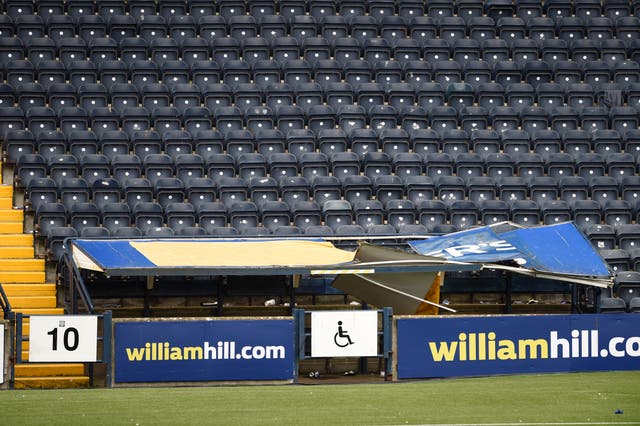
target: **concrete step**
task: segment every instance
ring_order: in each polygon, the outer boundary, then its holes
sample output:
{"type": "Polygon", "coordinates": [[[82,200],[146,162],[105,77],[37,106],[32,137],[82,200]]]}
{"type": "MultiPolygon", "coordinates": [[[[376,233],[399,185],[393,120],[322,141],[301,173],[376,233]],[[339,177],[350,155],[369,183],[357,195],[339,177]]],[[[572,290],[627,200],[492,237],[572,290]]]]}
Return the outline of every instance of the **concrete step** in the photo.
{"type": "Polygon", "coordinates": [[[38,377],[16,378],[14,384],[15,389],[57,389],[80,388],[89,388],[89,376],[64,376],[62,377],[38,377]]]}
{"type": "Polygon", "coordinates": [[[0,218],[0,234],[8,234],[23,233],[23,221],[5,221],[0,218]]]}
{"type": "MultiPolygon", "coordinates": [[[[25,259],[32,259],[34,256],[34,249],[32,245],[30,246],[0,246],[0,258],[25,259]]],[[[2,224],[0,224],[0,229],[2,228],[2,224]]]]}
{"type": "Polygon", "coordinates": [[[13,310],[20,313],[31,315],[64,315],[64,308],[18,308],[13,310]]]}
{"type": "Polygon", "coordinates": [[[35,272],[40,272],[45,270],[45,263],[44,259],[0,259],[0,271],[5,272],[26,272],[30,271],[35,272]]]}
{"type": "Polygon", "coordinates": [[[13,310],[27,309],[50,308],[55,308],[57,305],[57,300],[55,295],[50,296],[23,296],[9,297],[9,301],[13,310]]]}
{"type": "Polygon", "coordinates": [[[48,296],[56,294],[56,285],[52,283],[1,283],[5,292],[9,297],[16,296],[48,296]]]}
{"type": "Polygon", "coordinates": [[[0,222],[18,222],[22,223],[24,219],[24,210],[20,209],[0,209],[0,222]]]}
{"type": "Polygon", "coordinates": [[[13,199],[10,197],[4,197],[0,196],[0,209],[12,209],[13,207],[13,199]]]}
{"type": "Polygon", "coordinates": [[[33,247],[33,235],[29,234],[23,234],[21,230],[20,233],[12,234],[6,234],[0,235],[0,247],[22,247],[24,246],[33,247]]]}
{"type": "Polygon", "coordinates": [[[13,195],[13,189],[12,185],[6,184],[0,184],[0,197],[12,197],[13,195]]]}
{"type": "Polygon", "coordinates": [[[20,378],[33,377],[49,377],[72,376],[83,376],[85,373],[84,364],[80,363],[58,364],[60,363],[33,363],[29,364],[15,364],[15,376],[20,378]]]}
{"type": "Polygon", "coordinates": [[[44,283],[46,279],[44,270],[37,272],[22,272],[10,271],[6,272],[0,268],[0,282],[5,283],[44,283]]]}

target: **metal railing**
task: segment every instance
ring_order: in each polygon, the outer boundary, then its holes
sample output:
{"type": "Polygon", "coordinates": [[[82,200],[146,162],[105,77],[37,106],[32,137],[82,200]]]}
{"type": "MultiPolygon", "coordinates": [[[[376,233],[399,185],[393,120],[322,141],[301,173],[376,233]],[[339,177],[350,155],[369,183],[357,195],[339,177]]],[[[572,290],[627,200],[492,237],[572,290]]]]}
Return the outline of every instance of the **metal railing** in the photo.
{"type": "Polygon", "coordinates": [[[0,306],[2,309],[4,316],[5,319],[11,319],[12,313],[13,315],[11,305],[1,283],[0,284],[0,306]]]}
{"type": "Polygon", "coordinates": [[[96,313],[93,302],[79,270],[70,253],[66,250],[60,261],[61,268],[60,272],[65,294],[65,303],[69,305],[64,307],[66,312],[73,314],[79,314],[79,302],[81,302],[87,313],[92,314],[96,313]]]}

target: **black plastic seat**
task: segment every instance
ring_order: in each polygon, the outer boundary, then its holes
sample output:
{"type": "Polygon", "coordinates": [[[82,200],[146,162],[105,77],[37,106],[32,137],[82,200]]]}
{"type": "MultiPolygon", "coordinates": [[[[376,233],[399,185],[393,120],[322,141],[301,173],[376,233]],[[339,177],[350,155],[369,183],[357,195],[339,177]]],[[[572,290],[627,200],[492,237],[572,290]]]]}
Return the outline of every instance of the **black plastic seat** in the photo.
{"type": "Polygon", "coordinates": [[[585,233],[587,237],[593,246],[599,250],[606,249],[614,249],[616,245],[615,230],[611,225],[605,224],[601,224],[599,225],[593,225],[587,229],[585,233]]]}
{"type": "MultiPolygon", "coordinates": [[[[341,199],[342,189],[342,185],[336,176],[317,176],[311,180],[311,186],[310,190],[313,196],[313,200],[322,206],[328,201],[341,199]]],[[[287,197],[291,200],[291,194],[287,197]]]]}
{"type": "Polygon", "coordinates": [[[100,213],[97,206],[93,203],[87,202],[78,202],[72,204],[68,212],[69,218],[69,224],[80,234],[82,234],[83,230],[87,228],[92,228],[99,227],[100,223],[100,213]]]}
{"type": "MultiPolygon", "coordinates": [[[[175,202],[167,205],[164,210],[167,226],[174,230],[178,235],[186,235],[182,232],[188,232],[193,233],[194,231],[190,229],[196,227],[196,215],[194,206],[189,203],[175,202]]],[[[203,228],[198,228],[202,230],[202,234],[207,234],[203,228]]]]}
{"type": "Polygon", "coordinates": [[[170,205],[176,203],[183,203],[185,199],[185,195],[183,182],[176,178],[169,177],[167,178],[159,178],[154,183],[154,198],[158,204],[159,204],[165,209],[170,205]]]}
{"type": "Polygon", "coordinates": [[[197,210],[203,203],[215,202],[217,196],[215,183],[212,179],[203,177],[193,177],[185,180],[185,197],[197,210]]]}
{"type": "MultiPolygon", "coordinates": [[[[151,182],[145,178],[129,178],[131,179],[126,179],[122,186],[123,199],[126,200],[127,204],[133,209],[137,203],[144,202],[152,202],[153,198],[153,187],[151,182]]],[[[95,192],[96,187],[95,182],[93,187],[95,192]]]]}
{"type": "Polygon", "coordinates": [[[603,218],[604,222],[614,228],[621,225],[632,223],[633,218],[631,205],[627,201],[608,199],[602,204],[603,218]]]}
{"type": "Polygon", "coordinates": [[[131,226],[132,220],[131,210],[127,204],[121,203],[107,203],[102,206],[100,210],[100,221],[103,227],[110,231],[113,235],[119,228],[126,228],[131,226]]]}
{"type": "Polygon", "coordinates": [[[58,203],[58,185],[53,179],[46,177],[40,178],[32,178],[29,182],[27,189],[26,187],[25,197],[26,201],[25,205],[25,209],[29,211],[36,211],[41,204],[48,203],[58,203]]]}
{"type": "Polygon", "coordinates": [[[394,227],[397,233],[406,233],[409,227],[416,224],[416,208],[413,202],[409,200],[390,200],[385,207],[385,213],[388,224],[394,227]]]}
{"type": "Polygon", "coordinates": [[[509,220],[510,216],[509,208],[506,202],[499,200],[493,200],[485,199],[479,203],[479,211],[480,215],[479,220],[482,225],[491,225],[507,221],[509,220]]]}
{"type": "Polygon", "coordinates": [[[332,200],[325,202],[322,206],[322,216],[325,224],[331,228],[336,232],[339,227],[345,225],[351,225],[353,222],[353,216],[352,207],[350,203],[344,200],[332,200]]]}
{"type": "Polygon", "coordinates": [[[374,178],[373,181],[373,192],[378,200],[385,206],[392,200],[400,200],[404,198],[404,183],[400,177],[391,175],[382,175],[374,178]]]}
{"type": "Polygon", "coordinates": [[[468,199],[477,203],[478,204],[485,201],[496,199],[497,189],[494,178],[486,176],[470,176],[466,180],[468,199]]]}
{"type": "MultiPolygon", "coordinates": [[[[296,201],[307,201],[310,199],[311,189],[309,181],[302,177],[296,176],[294,177],[281,177],[278,183],[279,187],[280,196],[289,206],[293,205],[296,201]]],[[[321,180],[321,177],[313,180],[315,182],[321,180]]],[[[334,178],[336,182],[338,178],[334,178]]],[[[319,203],[319,199],[315,200],[319,203]]]]}
{"type": "Polygon", "coordinates": [[[355,224],[362,226],[365,230],[373,226],[383,224],[384,218],[384,210],[381,203],[376,200],[364,200],[362,201],[357,201],[353,206],[353,211],[355,224]]]}
{"type": "Polygon", "coordinates": [[[142,177],[142,163],[140,159],[137,155],[120,154],[114,156],[111,160],[111,170],[114,179],[121,183],[124,183],[126,179],[133,178],[138,178],[142,177]]]}
{"type": "Polygon", "coordinates": [[[68,225],[68,219],[67,212],[63,204],[59,203],[42,203],[36,211],[34,219],[35,229],[36,234],[45,236],[48,235],[49,231],[57,227],[64,227],[68,225]]]}
{"type": "Polygon", "coordinates": [[[422,200],[417,206],[418,223],[425,226],[428,232],[432,232],[437,226],[447,224],[447,210],[446,206],[442,201],[436,200],[422,200]]]}
{"type": "Polygon", "coordinates": [[[229,217],[227,213],[227,209],[223,203],[213,202],[204,202],[197,207],[197,221],[200,227],[204,228],[208,234],[212,234],[215,229],[228,227],[227,226],[229,222],[229,217]]]}
{"type": "Polygon", "coordinates": [[[165,222],[163,209],[160,204],[152,202],[137,202],[133,208],[133,224],[140,229],[143,233],[147,234],[147,232],[156,228],[162,228],[165,222]]]}
{"type": "Polygon", "coordinates": [[[121,185],[114,179],[108,178],[106,179],[98,179],[94,181],[90,188],[91,190],[91,198],[96,205],[100,208],[109,203],[120,203],[122,196],[121,185]]]}
{"type": "Polygon", "coordinates": [[[252,228],[258,227],[259,221],[259,213],[255,204],[247,201],[238,201],[228,206],[229,224],[242,233],[244,230],[248,230],[252,228]]]}
{"type": "Polygon", "coordinates": [[[541,216],[538,205],[534,202],[529,200],[517,200],[510,203],[510,207],[511,221],[523,226],[538,226],[540,223],[541,216]]]}
{"type": "Polygon", "coordinates": [[[637,312],[640,305],[638,303],[640,296],[640,272],[629,270],[631,271],[620,271],[615,278],[613,288],[617,295],[626,302],[630,312],[637,312]]]}

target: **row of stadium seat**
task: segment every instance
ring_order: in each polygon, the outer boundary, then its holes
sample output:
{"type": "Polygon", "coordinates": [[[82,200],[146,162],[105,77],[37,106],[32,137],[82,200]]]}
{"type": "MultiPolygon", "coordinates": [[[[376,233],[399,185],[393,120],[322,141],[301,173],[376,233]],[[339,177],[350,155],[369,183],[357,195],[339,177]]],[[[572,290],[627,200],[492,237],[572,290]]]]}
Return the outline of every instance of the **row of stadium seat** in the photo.
{"type": "Polygon", "coordinates": [[[213,15],[196,18],[192,16],[174,16],[168,19],[153,15],[136,18],[132,16],[111,15],[106,19],[96,15],[83,16],[76,19],[66,15],[56,15],[45,19],[37,15],[21,15],[13,19],[7,15],[0,15],[0,35],[4,37],[14,36],[26,40],[31,38],[49,36],[53,41],[66,37],[80,36],[85,42],[97,37],[108,36],[117,42],[125,38],[138,36],[149,41],[159,38],[171,37],[179,42],[186,38],[197,37],[208,39],[223,37],[239,38],[260,36],[266,39],[287,36],[293,37],[302,42],[305,38],[321,36],[332,39],[349,36],[362,41],[378,37],[389,41],[410,38],[422,41],[437,37],[444,40],[452,40],[468,38],[480,41],[497,38],[508,41],[528,38],[534,40],[541,40],[558,38],[568,42],[580,39],[602,40],[617,39],[627,41],[638,39],[638,17],[620,17],[613,19],[606,17],[592,17],[584,19],[568,17],[555,21],[551,18],[537,17],[522,19],[518,17],[502,17],[495,20],[490,17],[476,17],[466,20],[461,17],[416,17],[386,16],[378,20],[371,16],[351,16],[329,15],[316,20],[313,16],[297,15],[287,19],[280,15],[265,14],[258,18],[248,15],[226,17],[213,15]]]}
{"type": "Polygon", "coordinates": [[[174,202],[181,202],[188,198],[193,204],[218,200],[227,205],[250,199],[260,206],[263,202],[281,200],[290,204],[312,198],[321,205],[328,201],[344,199],[353,203],[374,198],[385,205],[392,200],[407,200],[416,204],[435,199],[448,203],[467,199],[477,202],[497,199],[507,202],[530,200],[541,203],[559,199],[571,205],[579,202],[576,208],[588,207],[593,210],[628,210],[626,223],[636,219],[630,212],[637,211],[640,195],[640,183],[636,176],[629,176],[618,182],[610,177],[592,177],[589,182],[578,176],[568,176],[558,179],[546,176],[538,176],[527,179],[517,176],[506,176],[496,179],[476,175],[465,179],[459,176],[440,176],[434,179],[420,175],[404,177],[386,175],[373,178],[356,175],[346,175],[339,179],[335,176],[318,175],[311,179],[295,176],[283,176],[279,178],[256,176],[245,179],[229,176],[220,176],[216,179],[202,177],[202,168],[184,169],[184,173],[194,174],[183,179],[168,177],[170,170],[165,163],[145,163],[145,170],[150,179],[141,177],[139,164],[124,162],[114,166],[116,178],[103,177],[109,171],[102,165],[87,166],[85,170],[90,179],[79,178],[72,167],[61,168],[58,182],[51,178],[31,176],[26,191],[29,208],[36,209],[41,203],[61,201],[68,207],[76,201],[89,201],[89,194],[96,204],[119,201],[121,193],[131,206],[138,200],[128,195],[131,191],[144,189],[147,201],[155,200],[164,206],[174,202]],[[106,198],[102,193],[107,189],[110,195],[106,198]]]}
{"type": "MultiPolygon", "coordinates": [[[[374,225],[392,225],[392,233],[408,234],[404,226],[420,224],[430,233],[442,232],[442,225],[450,225],[450,230],[464,230],[481,224],[488,225],[510,220],[528,227],[533,222],[550,225],[565,222],[572,219],[576,220],[586,233],[605,249],[619,248],[623,250],[638,248],[640,239],[639,225],[628,223],[624,212],[604,210],[604,221],[599,209],[587,202],[584,208],[579,202],[572,206],[562,201],[548,201],[540,204],[530,201],[516,201],[509,204],[502,201],[488,200],[477,203],[467,200],[458,200],[447,205],[437,200],[424,200],[416,205],[408,200],[389,200],[384,208],[379,200],[360,200],[352,204],[345,200],[328,200],[321,206],[313,201],[297,201],[291,206],[282,201],[264,201],[259,207],[251,201],[237,201],[228,205],[222,202],[201,202],[196,206],[187,202],[174,202],[164,205],[153,201],[149,188],[137,187],[124,195],[139,201],[132,205],[116,201],[104,203],[99,207],[93,202],[75,202],[68,209],[61,203],[40,203],[34,221],[38,235],[47,235],[52,227],[69,225],[80,232],[82,228],[103,226],[113,233],[120,227],[127,227],[133,224],[145,232],[149,229],[166,225],[177,231],[180,227],[199,225],[205,229],[231,226],[241,230],[247,227],[262,226],[272,231],[281,226],[295,226],[304,230],[309,227],[324,225],[336,230],[343,225],[358,225],[366,229],[374,225]]],[[[169,197],[168,193],[159,193],[158,197],[169,197]]],[[[175,198],[181,199],[176,191],[175,198]]],[[[241,193],[235,198],[242,199],[241,193]]]]}
{"type": "Polygon", "coordinates": [[[46,92],[67,85],[67,91],[83,92],[83,86],[99,83],[102,87],[97,92],[111,91],[115,85],[130,84],[132,92],[144,92],[147,85],[163,84],[166,91],[173,91],[185,85],[191,85],[193,90],[206,94],[216,88],[215,84],[225,84],[226,91],[235,91],[254,83],[254,91],[264,92],[285,87],[294,92],[312,88],[317,91],[341,90],[348,92],[358,92],[362,84],[379,84],[378,89],[386,92],[403,91],[418,95],[427,91],[439,93],[442,98],[451,93],[462,92],[494,92],[504,97],[520,91],[532,97],[537,92],[550,90],[552,83],[555,91],[571,93],[577,91],[593,96],[598,93],[615,90],[637,96],[640,79],[640,67],[636,61],[621,61],[612,65],[604,61],[588,61],[581,67],[574,61],[557,61],[553,69],[545,61],[529,61],[522,66],[510,61],[498,61],[492,68],[485,61],[471,60],[463,66],[453,61],[438,61],[433,63],[412,60],[402,63],[395,61],[376,61],[372,68],[367,61],[359,60],[349,61],[342,66],[336,60],[322,60],[311,66],[305,59],[285,61],[282,66],[271,60],[258,60],[253,65],[241,60],[229,61],[221,68],[214,61],[197,61],[190,67],[181,61],[167,61],[160,68],[152,61],[136,61],[129,67],[122,61],[114,60],[104,61],[97,68],[91,61],[72,61],[66,67],[57,60],[43,60],[35,68],[29,60],[12,60],[8,62],[4,74],[3,92],[14,95],[30,91],[46,92]],[[306,87],[314,82],[317,86],[306,87]]]}
{"type": "MultiPolygon", "coordinates": [[[[501,61],[514,60],[512,67],[521,71],[529,63],[528,68],[533,67],[533,62],[540,60],[547,61],[537,67],[542,71],[551,72],[556,61],[572,60],[576,62],[575,68],[588,67],[585,63],[596,61],[606,62],[595,67],[608,70],[609,74],[618,70],[616,62],[628,60],[638,61],[639,38],[629,46],[620,40],[605,40],[598,42],[587,40],[576,40],[568,44],[560,40],[551,40],[541,43],[531,39],[520,39],[508,43],[504,40],[490,39],[481,41],[461,39],[451,42],[441,39],[428,39],[421,43],[411,39],[401,39],[391,43],[383,39],[366,39],[361,42],[353,38],[343,37],[331,41],[318,37],[305,38],[301,43],[290,37],[278,37],[270,41],[259,37],[238,39],[230,38],[217,38],[209,42],[202,38],[186,38],[180,42],[170,38],[155,38],[149,43],[140,38],[125,38],[118,44],[113,38],[94,38],[87,44],[76,38],[63,38],[56,44],[52,39],[45,37],[31,37],[24,43],[17,38],[0,37],[0,63],[3,69],[8,70],[12,61],[28,59],[32,64],[23,64],[25,68],[39,66],[43,61],[48,68],[54,67],[53,60],[60,59],[63,65],[70,67],[74,61],[83,61],[88,59],[98,67],[110,61],[122,60],[128,72],[128,67],[135,69],[147,64],[139,61],[151,60],[158,68],[168,62],[180,60],[188,67],[203,61],[213,60],[225,72],[232,70],[230,62],[236,67],[241,63],[231,61],[244,60],[247,70],[258,61],[263,67],[271,59],[279,70],[286,61],[304,59],[309,66],[337,64],[343,66],[358,60],[364,60],[370,68],[378,62],[390,61],[388,65],[400,69],[404,62],[423,60],[429,62],[422,67],[431,72],[434,62],[452,61],[457,63],[449,65],[460,72],[468,61],[486,62],[486,66],[492,66],[501,61]],[[322,62],[330,59],[335,59],[336,63],[322,62]]],[[[633,73],[632,63],[621,66],[621,72],[633,73]]]]}
{"type": "MultiPolygon", "coordinates": [[[[202,88],[195,84],[175,84],[169,87],[161,83],[147,83],[138,90],[134,84],[117,82],[107,87],[98,83],[84,83],[76,90],[71,84],[55,83],[46,89],[38,83],[22,82],[15,91],[9,84],[0,84],[0,106],[12,115],[22,115],[31,108],[48,106],[58,115],[65,108],[80,107],[86,116],[96,109],[110,108],[119,114],[125,108],[143,107],[152,114],[156,109],[173,106],[181,116],[188,108],[204,107],[203,112],[215,115],[220,108],[234,106],[244,113],[249,109],[268,108],[272,116],[280,107],[297,106],[303,115],[313,107],[330,108],[331,115],[352,113],[367,116],[383,113],[403,119],[411,113],[413,107],[418,107],[417,118],[425,119],[448,110],[447,115],[462,115],[465,107],[478,107],[465,110],[471,115],[488,117],[491,122],[498,115],[514,116],[517,122],[526,108],[538,106],[547,117],[557,109],[563,111],[562,115],[584,116],[590,107],[600,107],[593,113],[603,116],[610,116],[614,122],[627,116],[632,120],[640,108],[640,83],[633,83],[627,90],[611,85],[597,92],[588,84],[580,83],[570,84],[566,88],[554,83],[541,83],[536,88],[526,83],[510,83],[504,89],[499,83],[482,83],[474,90],[470,84],[454,83],[443,86],[437,83],[420,83],[417,88],[407,83],[393,83],[386,85],[364,81],[353,86],[348,83],[334,82],[322,86],[316,83],[308,82],[291,85],[284,83],[274,83],[264,87],[251,83],[238,84],[233,88],[223,83],[207,84],[202,88]]],[[[501,126],[493,126],[500,130],[508,130],[501,126]]]]}
{"type": "Polygon", "coordinates": [[[541,59],[552,64],[556,61],[571,59],[581,64],[588,61],[601,60],[606,61],[638,60],[639,38],[626,42],[616,39],[608,39],[599,41],[578,39],[568,43],[560,39],[535,40],[531,39],[517,39],[509,42],[493,38],[480,41],[473,39],[458,39],[449,41],[444,39],[430,38],[421,41],[406,38],[393,41],[379,38],[369,38],[361,41],[348,37],[329,39],[321,37],[309,37],[299,41],[292,37],[277,37],[269,40],[261,37],[245,37],[241,39],[222,37],[209,40],[202,38],[185,38],[179,41],[172,38],[154,38],[148,42],[144,38],[128,37],[118,41],[108,37],[95,37],[87,43],[80,38],[70,37],[59,38],[57,42],[47,37],[31,37],[23,42],[18,38],[2,36],[0,40],[0,58],[4,69],[9,61],[28,58],[37,66],[40,62],[58,58],[66,65],[75,60],[89,59],[98,64],[111,60],[121,59],[129,65],[138,60],[151,59],[160,65],[167,61],[181,59],[191,66],[195,61],[213,59],[220,65],[232,60],[243,59],[250,63],[271,58],[280,64],[290,60],[303,58],[313,64],[332,56],[342,65],[351,60],[364,59],[372,65],[376,62],[393,59],[400,62],[423,59],[430,62],[441,60],[453,60],[462,65],[471,60],[483,60],[492,65],[498,61],[512,59],[521,66],[528,61],[541,59]]]}
{"type": "MultiPolygon", "coordinates": [[[[497,180],[515,175],[530,184],[534,178],[545,178],[550,184],[563,186],[569,183],[561,180],[579,177],[584,181],[583,186],[614,188],[615,195],[632,194],[631,189],[635,190],[634,179],[639,166],[633,156],[627,153],[581,153],[574,158],[566,153],[549,154],[546,158],[536,153],[523,152],[513,156],[503,153],[489,154],[484,157],[478,153],[460,152],[454,157],[446,153],[430,153],[422,157],[417,153],[401,152],[391,155],[385,152],[370,151],[358,156],[355,152],[341,151],[327,155],[321,152],[304,152],[297,157],[290,153],[277,152],[267,155],[254,152],[251,141],[236,141],[231,154],[213,152],[204,158],[197,154],[177,154],[173,156],[160,153],[158,140],[142,138],[134,142],[133,149],[140,155],[130,154],[127,141],[111,141],[109,148],[120,152],[109,157],[103,154],[86,153],[78,157],[72,154],[55,153],[64,149],[64,139],[52,139],[41,150],[50,149],[49,155],[22,153],[15,166],[16,184],[27,188],[32,179],[50,177],[58,183],[64,178],[81,176],[91,183],[96,179],[114,177],[119,180],[144,175],[154,183],[156,179],[176,177],[185,181],[190,178],[207,176],[215,180],[225,177],[238,177],[245,180],[270,176],[275,179],[301,176],[309,181],[319,176],[331,176],[338,180],[361,175],[374,181],[381,176],[395,176],[402,180],[416,177],[434,179],[455,175],[464,180],[481,177],[497,180]]],[[[187,145],[178,141],[174,147],[187,150],[187,145]]]]}
{"type": "Polygon", "coordinates": [[[167,19],[177,16],[189,15],[195,18],[218,14],[226,18],[247,15],[258,18],[263,15],[278,14],[288,18],[308,14],[317,19],[338,14],[344,16],[359,16],[368,15],[380,20],[386,17],[396,14],[403,17],[426,16],[437,18],[457,16],[466,19],[486,15],[495,19],[517,16],[523,19],[544,16],[559,19],[574,16],[585,19],[600,16],[615,18],[637,15],[640,8],[637,1],[621,0],[607,0],[603,2],[591,0],[553,0],[544,2],[525,0],[485,0],[432,0],[428,2],[416,0],[343,0],[338,1],[318,0],[173,0],[100,0],[96,1],[78,0],[68,2],[61,0],[34,1],[30,0],[8,0],[2,9],[10,16],[16,17],[33,14],[43,17],[66,15],[76,18],[96,14],[105,18],[116,16],[129,15],[136,18],[148,17],[156,14],[167,19]]]}
{"type": "MultiPolygon", "coordinates": [[[[278,130],[284,133],[307,128],[316,135],[325,130],[340,128],[345,136],[353,130],[370,128],[378,133],[387,130],[402,130],[408,136],[416,130],[433,129],[444,139],[447,132],[463,132],[468,137],[470,133],[480,130],[493,130],[501,132],[521,129],[529,132],[552,131],[558,141],[568,132],[583,130],[591,132],[613,130],[620,140],[628,130],[638,129],[638,108],[615,106],[609,110],[605,107],[586,106],[578,110],[571,107],[553,106],[550,110],[537,106],[522,107],[519,111],[509,106],[496,106],[488,110],[484,107],[464,106],[458,111],[452,106],[434,106],[427,109],[414,105],[401,107],[399,111],[381,100],[382,93],[365,90],[359,97],[361,102],[355,105],[346,101],[353,96],[342,93],[343,102],[335,108],[322,104],[321,99],[307,93],[299,101],[313,103],[304,109],[296,105],[281,105],[274,108],[263,106],[245,106],[244,111],[236,106],[219,106],[211,108],[190,105],[197,103],[198,93],[183,92],[176,95],[178,107],[136,107],[137,95],[129,93],[118,94],[111,107],[96,107],[88,111],[80,107],[62,107],[57,110],[44,106],[33,106],[24,111],[17,107],[3,107],[4,118],[0,120],[0,130],[4,133],[11,130],[25,128],[37,136],[41,132],[61,130],[67,137],[72,131],[93,129],[99,136],[105,131],[122,130],[131,136],[134,132],[152,130],[162,134],[167,131],[186,130],[192,135],[201,130],[216,127],[225,136],[230,132],[246,130],[253,134],[263,130],[278,130]]],[[[25,97],[24,103],[37,102],[33,97],[25,97]]],[[[557,98],[549,98],[549,103],[559,102],[557,98]]]]}

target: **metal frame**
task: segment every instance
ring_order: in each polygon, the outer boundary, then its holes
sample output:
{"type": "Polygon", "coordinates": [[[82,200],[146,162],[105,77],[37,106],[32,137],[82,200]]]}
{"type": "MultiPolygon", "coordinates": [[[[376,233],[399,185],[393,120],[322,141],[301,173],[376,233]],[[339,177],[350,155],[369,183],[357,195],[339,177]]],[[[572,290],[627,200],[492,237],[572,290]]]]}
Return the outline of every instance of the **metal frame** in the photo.
{"type": "MultiPolygon", "coordinates": [[[[381,321],[381,329],[378,330],[378,339],[382,339],[382,348],[381,352],[377,354],[377,358],[382,358],[385,362],[384,372],[386,381],[392,377],[392,361],[393,351],[392,347],[393,341],[393,310],[389,307],[375,310],[382,316],[381,321]]],[[[306,356],[306,339],[311,336],[311,328],[307,332],[306,323],[306,319],[313,311],[301,309],[294,309],[294,323],[297,330],[295,337],[295,344],[298,350],[297,363],[305,359],[311,359],[315,357],[306,356]]],[[[368,357],[362,357],[359,364],[361,372],[366,372],[366,361],[368,357]]],[[[296,366],[296,377],[299,377],[299,363],[296,366]]]]}
{"type": "MultiPolygon", "coordinates": [[[[112,312],[107,310],[104,314],[96,315],[102,322],[102,336],[98,336],[96,343],[102,342],[102,352],[101,357],[94,362],[89,363],[89,371],[90,385],[93,385],[93,365],[96,363],[104,363],[106,366],[106,375],[105,380],[107,387],[111,387],[112,361],[112,348],[113,344],[112,339],[112,312]]],[[[23,335],[22,330],[24,319],[36,316],[45,316],[43,315],[27,315],[17,312],[15,315],[15,340],[14,355],[14,362],[11,367],[11,380],[13,385],[15,374],[15,364],[25,364],[30,362],[22,359],[22,343],[29,341],[29,337],[23,335]]]]}

